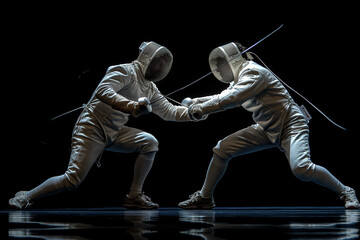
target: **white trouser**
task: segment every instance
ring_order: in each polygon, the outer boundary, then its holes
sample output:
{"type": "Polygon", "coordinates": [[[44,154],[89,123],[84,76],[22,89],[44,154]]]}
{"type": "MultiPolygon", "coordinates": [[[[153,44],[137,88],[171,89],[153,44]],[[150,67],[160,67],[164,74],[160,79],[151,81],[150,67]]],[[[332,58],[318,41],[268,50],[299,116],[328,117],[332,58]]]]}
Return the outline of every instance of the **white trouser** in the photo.
{"type": "Polygon", "coordinates": [[[210,163],[202,190],[203,196],[207,197],[211,196],[215,189],[216,185],[220,180],[225,172],[229,161],[234,157],[247,154],[274,147],[279,147],[284,151],[289,163],[291,170],[296,177],[304,181],[311,181],[328,188],[333,191],[339,194],[345,189],[344,185],[332,175],[329,171],[322,167],[313,163],[310,158],[310,150],[308,138],[309,132],[307,124],[303,118],[293,117],[286,120],[278,143],[272,143],[268,137],[258,124],[255,124],[232,134],[219,141],[213,150],[214,155],[210,163]]]}
{"type": "Polygon", "coordinates": [[[75,126],[72,138],[71,152],[70,159],[66,172],[62,175],[50,178],[37,187],[27,193],[28,198],[33,201],[42,197],[58,192],[75,188],[84,180],[93,164],[98,160],[104,150],[125,153],[139,152],[139,156],[137,157],[134,169],[134,174],[133,185],[140,189],[152,165],[153,160],[155,156],[155,152],[158,151],[158,142],[153,135],[137,129],[124,126],[118,133],[115,138],[111,138],[104,136],[104,132],[97,121],[87,109],[84,109],[75,126]]]}

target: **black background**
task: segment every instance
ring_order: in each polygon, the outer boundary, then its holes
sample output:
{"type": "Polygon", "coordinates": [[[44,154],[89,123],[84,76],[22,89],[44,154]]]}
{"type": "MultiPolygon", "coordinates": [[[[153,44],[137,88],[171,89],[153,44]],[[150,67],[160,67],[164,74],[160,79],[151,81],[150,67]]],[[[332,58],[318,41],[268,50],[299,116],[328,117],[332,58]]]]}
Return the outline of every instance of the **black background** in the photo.
{"type": "MultiPolygon", "coordinates": [[[[3,66],[2,108],[3,134],[1,177],[2,189],[0,208],[7,209],[7,200],[20,190],[29,190],[52,176],[63,174],[68,164],[71,135],[74,124],[80,112],[74,112],[51,122],[51,118],[86,103],[103,76],[108,66],[133,61],[138,57],[138,46],[144,41],[154,41],[169,48],[174,57],[173,68],[166,78],[156,85],[164,95],[195,80],[209,72],[208,55],[216,47],[236,40],[249,47],[282,24],[269,22],[270,16],[259,21],[252,21],[237,13],[225,18],[221,15],[190,16],[185,11],[176,16],[171,14],[154,17],[147,13],[139,13],[133,9],[118,9],[108,16],[100,17],[95,14],[71,15],[65,10],[55,14],[50,8],[48,12],[17,12],[12,18],[22,20],[7,27],[4,37],[4,56],[6,62],[3,66]]],[[[357,56],[358,52],[356,26],[349,21],[337,22],[331,18],[313,22],[284,23],[283,28],[253,49],[279,77],[305,96],[330,117],[348,130],[344,131],[335,127],[309,105],[305,104],[313,118],[310,123],[310,140],[312,159],[315,163],[324,166],[345,184],[360,192],[358,176],[358,125],[357,56]]],[[[136,119],[131,118],[127,125],[149,132],[160,141],[160,149],[144,186],[145,193],[162,206],[177,206],[178,202],[187,199],[188,195],[201,188],[212,153],[212,149],[220,139],[253,123],[250,113],[241,108],[237,108],[212,115],[205,121],[194,123],[165,122],[153,113],[136,119]]],[[[268,150],[235,158],[230,163],[228,170],[215,191],[216,206],[342,205],[334,193],[315,184],[302,182],[293,176],[283,153],[275,148],[268,150]]],[[[94,166],[85,180],[78,189],[49,197],[37,202],[35,208],[58,207],[93,207],[120,206],[130,187],[136,154],[123,154],[104,152],[101,169],[94,166]]],[[[227,87],[211,75],[185,90],[170,96],[178,101],[186,97],[195,97],[218,93],[227,87]]],[[[301,105],[305,102],[291,92],[294,99],[301,105]]]]}

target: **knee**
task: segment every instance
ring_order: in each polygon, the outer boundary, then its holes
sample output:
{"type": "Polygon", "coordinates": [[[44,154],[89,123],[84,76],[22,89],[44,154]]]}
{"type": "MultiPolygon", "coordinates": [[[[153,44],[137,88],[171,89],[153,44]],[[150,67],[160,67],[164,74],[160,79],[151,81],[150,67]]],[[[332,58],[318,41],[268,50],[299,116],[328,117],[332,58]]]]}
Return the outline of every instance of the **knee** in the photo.
{"type": "Polygon", "coordinates": [[[222,142],[223,141],[219,141],[215,147],[213,149],[214,156],[216,156],[223,161],[228,161],[233,157],[231,152],[226,150],[226,148],[222,142]]]}
{"type": "Polygon", "coordinates": [[[143,133],[143,144],[141,146],[140,152],[145,153],[154,152],[158,151],[158,147],[159,143],[157,139],[152,135],[148,133],[143,133]]]}
{"type": "Polygon", "coordinates": [[[314,164],[311,162],[308,163],[300,164],[293,167],[292,166],[292,171],[295,176],[299,179],[303,181],[311,181],[313,177],[315,169],[315,164],[314,164]]]}
{"type": "Polygon", "coordinates": [[[66,172],[63,176],[63,185],[66,190],[71,190],[76,188],[80,185],[83,180],[83,179],[79,177],[76,173],[72,172],[66,172]]]}

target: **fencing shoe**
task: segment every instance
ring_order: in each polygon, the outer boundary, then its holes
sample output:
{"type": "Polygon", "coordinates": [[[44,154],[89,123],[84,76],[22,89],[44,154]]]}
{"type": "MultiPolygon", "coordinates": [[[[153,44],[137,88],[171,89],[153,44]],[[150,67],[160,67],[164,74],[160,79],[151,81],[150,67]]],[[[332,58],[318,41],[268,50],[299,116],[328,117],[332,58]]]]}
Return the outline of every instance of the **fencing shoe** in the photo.
{"type": "Polygon", "coordinates": [[[346,187],[346,190],[341,193],[339,198],[345,202],[345,208],[348,209],[358,209],[360,206],[360,205],[355,193],[355,190],[349,187],[346,187]]]}
{"type": "Polygon", "coordinates": [[[214,199],[213,197],[209,198],[203,198],[200,193],[200,190],[189,196],[189,199],[185,201],[179,203],[178,206],[184,209],[211,209],[216,206],[215,205],[214,199]]]}
{"type": "Polygon", "coordinates": [[[25,209],[31,206],[32,204],[26,195],[26,191],[20,191],[16,193],[14,198],[9,199],[9,205],[14,208],[17,209],[25,209]]]}
{"type": "Polygon", "coordinates": [[[143,192],[141,193],[140,193],[135,197],[131,199],[127,194],[124,200],[123,205],[123,206],[130,209],[155,209],[159,208],[159,205],[155,203],[152,202],[150,197],[146,196],[143,192]]]}

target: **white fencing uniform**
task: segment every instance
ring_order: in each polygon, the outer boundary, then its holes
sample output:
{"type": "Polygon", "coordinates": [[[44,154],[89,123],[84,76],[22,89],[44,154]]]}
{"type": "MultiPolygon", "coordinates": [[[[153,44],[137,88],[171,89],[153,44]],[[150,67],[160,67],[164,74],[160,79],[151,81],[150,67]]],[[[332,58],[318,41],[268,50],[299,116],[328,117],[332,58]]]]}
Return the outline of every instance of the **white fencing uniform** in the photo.
{"type": "MultiPolygon", "coordinates": [[[[75,154],[75,162],[71,159],[69,169],[73,168],[71,165],[79,165],[79,154],[85,156],[81,157],[85,160],[84,166],[80,167],[76,166],[75,169],[80,169],[85,172],[81,174],[78,173],[73,183],[75,185],[79,183],[87,172],[100,155],[104,149],[110,151],[121,152],[125,153],[136,152],[144,153],[153,152],[158,150],[158,143],[155,137],[150,134],[137,129],[124,126],[128,122],[129,115],[114,109],[109,105],[112,99],[112,96],[119,95],[134,101],[141,97],[147,97],[151,102],[157,100],[152,106],[152,111],[163,119],[170,121],[190,121],[186,107],[173,105],[160,93],[155,84],[142,78],[138,68],[138,63],[124,64],[110,67],[106,75],[97,88],[96,92],[79,118],[74,130],[73,141],[73,151],[75,154]],[[85,140],[89,140],[98,147],[91,146],[91,152],[87,147],[88,141],[85,140]],[[80,149],[85,148],[85,151],[78,151],[79,145],[80,149]],[[84,143],[84,146],[80,146],[84,143]]],[[[69,176],[69,182],[73,181],[69,176]]]]}
{"type": "Polygon", "coordinates": [[[236,132],[219,141],[213,150],[214,156],[210,164],[204,185],[202,190],[202,194],[207,197],[212,195],[216,185],[223,175],[226,169],[229,160],[234,157],[274,147],[280,147],[285,153],[290,165],[291,169],[295,176],[304,181],[312,181],[328,188],[340,194],[346,187],[342,184],[324,168],[313,163],[310,158],[310,151],[308,139],[309,131],[306,121],[298,106],[293,100],[285,88],[278,79],[266,69],[252,61],[246,61],[238,67],[238,75],[228,88],[219,94],[213,96],[192,99],[194,103],[199,104],[198,111],[203,115],[241,106],[247,110],[253,113],[253,118],[256,124],[236,132]]]}
{"type": "Polygon", "coordinates": [[[360,205],[356,197],[355,190],[349,187],[345,186],[326,169],[313,163],[310,158],[310,151],[308,138],[309,132],[306,119],[283,85],[271,72],[252,61],[252,56],[245,52],[245,48],[238,43],[232,42],[216,48],[210,53],[209,62],[212,72],[219,81],[231,84],[227,89],[216,95],[192,99],[185,98],[182,104],[189,106],[189,114],[192,119],[197,120],[204,119],[209,114],[240,106],[252,113],[255,124],[231,134],[218,142],[213,150],[214,154],[208,168],[205,180],[201,190],[190,195],[189,199],[179,203],[178,206],[185,209],[212,209],[215,205],[213,194],[217,184],[225,173],[230,160],[235,157],[278,146],[285,153],[292,171],[296,177],[304,181],[311,181],[327,188],[338,194],[341,200],[345,201],[345,209],[358,209],[360,205]],[[246,53],[246,58],[242,55],[246,53]]]}
{"type": "MultiPolygon", "coordinates": [[[[134,169],[134,177],[131,189],[135,189],[139,192],[146,177],[152,165],[155,153],[158,149],[158,142],[154,136],[149,133],[133,128],[125,126],[129,118],[129,114],[114,109],[114,101],[132,101],[136,102],[139,98],[144,97],[148,98],[150,102],[154,102],[152,105],[152,112],[156,114],[165,120],[172,121],[190,121],[187,108],[182,106],[174,106],[161,94],[153,82],[145,79],[146,74],[142,72],[149,68],[146,64],[150,65],[152,58],[147,50],[146,55],[141,56],[141,52],[138,59],[129,64],[123,64],[109,67],[105,76],[98,86],[93,95],[76,122],[72,138],[72,148],[69,164],[66,172],[62,175],[50,178],[40,185],[26,193],[29,200],[33,201],[42,197],[67,189],[71,189],[77,187],[84,179],[93,165],[99,158],[104,150],[124,153],[139,152],[134,169]]],[[[160,78],[152,73],[150,76],[158,81],[167,74],[162,72],[163,76],[160,78]]],[[[159,49],[159,45],[151,42],[151,46],[155,46],[155,50],[159,49]]],[[[166,66],[168,71],[170,66],[166,66]]]]}

